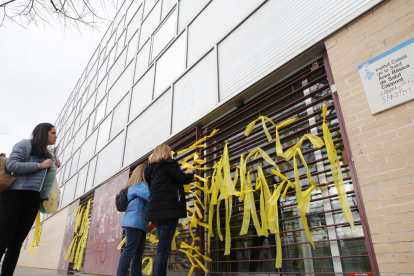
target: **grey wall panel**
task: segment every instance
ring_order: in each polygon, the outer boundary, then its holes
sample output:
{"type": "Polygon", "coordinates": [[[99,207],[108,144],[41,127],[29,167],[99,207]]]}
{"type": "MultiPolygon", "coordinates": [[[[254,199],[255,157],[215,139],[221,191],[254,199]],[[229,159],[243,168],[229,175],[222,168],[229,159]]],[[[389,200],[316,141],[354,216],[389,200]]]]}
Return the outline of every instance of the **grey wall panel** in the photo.
{"type": "Polygon", "coordinates": [[[82,146],[81,148],[81,152],[79,162],[79,167],[83,167],[93,156],[95,152],[96,143],[97,139],[97,135],[98,131],[96,130],[86,141],[82,146]]]}
{"type": "Polygon", "coordinates": [[[94,185],[98,185],[119,171],[121,167],[122,155],[121,153],[123,149],[124,139],[124,133],[121,133],[112,141],[100,152],[98,156],[98,160],[96,166],[94,185]]]}
{"type": "MultiPolygon", "coordinates": [[[[240,23],[244,19],[265,0],[251,0],[247,1],[233,0],[227,0],[225,1],[212,1],[194,21],[189,25],[188,50],[188,61],[190,66],[192,64],[216,44],[221,39],[240,23]]],[[[273,1],[278,3],[280,1],[273,1]]]]}
{"type": "Polygon", "coordinates": [[[97,141],[96,148],[96,152],[98,152],[108,143],[109,139],[109,135],[111,126],[112,118],[112,114],[110,114],[101,124],[99,127],[99,131],[97,141]]]}
{"type": "Polygon", "coordinates": [[[177,11],[174,11],[171,15],[156,32],[153,37],[152,54],[151,53],[152,61],[174,37],[176,33],[177,19],[177,11]]]}
{"type": "Polygon", "coordinates": [[[366,0],[333,1],[327,0],[309,1],[305,0],[295,1],[284,0],[282,1],[269,1],[250,17],[218,46],[219,52],[219,61],[220,99],[224,100],[239,93],[244,89],[251,85],[330,34],[348,22],[364,12],[380,1],[366,0]]]}
{"type": "Polygon", "coordinates": [[[121,102],[114,109],[112,121],[110,135],[110,140],[114,138],[120,131],[124,129],[127,120],[128,110],[129,104],[130,94],[127,94],[121,102]]]}
{"type": "Polygon", "coordinates": [[[214,110],[218,102],[217,79],[217,65],[216,52],[212,51],[206,56],[189,71],[174,85],[172,129],[173,134],[175,134],[189,126],[212,110],[214,110]]]}
{"type": "Polygon", "coordinates": [[[139,45],[140,49],[141,48],[147,40],[148,40],[159,24],[160,22],[161,5],[161,1],[156,4],[156,5],[147,17],[142,24],[139,45]]]}
{"type": "Polygon", "coordinates": [[[184,31],[162,55],[157,62],[156,67],[155,80],[154,95],[154,99],[164,92],[172,83],[174,81],[184,72],[186,64],[185,65],[186,49],[186,34],[184,31]]]}
{"type": "Polygon", "coordinates": [[[129,125],[127,135],[123,165],[124,167],[132,163],[147,153],[151,151],[158,145],[166,141],[170,136],[170,129],[171,111],[172,101],[171,92],[170,90],[165,93],[134,121],[129,125]]]}
{"type": "Polygon", "coordinates": [[[179,13],[178,28],[178,32],[179,32],[185,28],[191,21],[205,6],[210,0],[196,0],[198,1],[190,0],[180,0],[179,5],[179,13]]]}
{"type": "Polygon", "coordinates": [[[129,90],[131,87],[133,76],[133,71],[134,67],[132,63],[128,66],[128,67],[122,74],[120,78],[117,81],[112,88],[109,93],[108,103],[107,105],[106,114],[107,114],[112,111],[112,110],[120,101],[126,94],[129,90]]]}
{"type": "Polygon", "coordinates": [[[129,115],[129,121],[133,121],[147,106],[151,103],[153,94],[154,80],[155,69],[153,65],[142,78],[138,82],[133,88],[132,96],[129,115]]]}
{"type": "Polygon", "coordinates": [[[85,140],[86,133],[87,129],[87,123],[84,123],[80,129],[77,133],[74,140],[74,144],[73,149],[76,151],[81,145],[85,140]]]}

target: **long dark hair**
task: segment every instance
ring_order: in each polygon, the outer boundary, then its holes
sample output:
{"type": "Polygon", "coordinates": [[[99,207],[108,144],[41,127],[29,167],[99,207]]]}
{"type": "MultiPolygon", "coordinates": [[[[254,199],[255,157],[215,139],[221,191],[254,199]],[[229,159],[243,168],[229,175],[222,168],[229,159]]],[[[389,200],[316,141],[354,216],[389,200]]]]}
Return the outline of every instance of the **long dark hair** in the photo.
{"type": "Polygon", "coordinates": [[[51,157],[47,149],[48,136],[48,132],[54,127],[52,124],[48,123],[42,123],[37,125],[34,129],[32,133],[31,143],[32,143],[31,155],[34,155],[40,158],[51,158],[51,157]]]}

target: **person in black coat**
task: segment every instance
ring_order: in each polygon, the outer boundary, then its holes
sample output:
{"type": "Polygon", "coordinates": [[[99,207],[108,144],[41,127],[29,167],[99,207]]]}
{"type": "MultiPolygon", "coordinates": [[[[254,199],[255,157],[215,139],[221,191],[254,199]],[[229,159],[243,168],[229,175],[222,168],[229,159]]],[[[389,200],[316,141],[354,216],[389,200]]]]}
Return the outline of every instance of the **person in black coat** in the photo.
{"type": "Polygon", "coordinates": [[[171,149],[169,146],[163,144],[156,147],[149,159],[149,164],[145,170],[145,178],[148,184],[150,190],[150,194],[148,204],[147,221],[154,223],[157,228],[159,241],[153,267],[153,276],[162,276],[166,275],[168,256],[171,250],[171,244],[175,233],[179,218],[183,218],[187,217],[185,193],[183,185],[188,184],[195,178],[193,173],[187,174],[181,171],[179,164],[172,158],[171,149]]]}

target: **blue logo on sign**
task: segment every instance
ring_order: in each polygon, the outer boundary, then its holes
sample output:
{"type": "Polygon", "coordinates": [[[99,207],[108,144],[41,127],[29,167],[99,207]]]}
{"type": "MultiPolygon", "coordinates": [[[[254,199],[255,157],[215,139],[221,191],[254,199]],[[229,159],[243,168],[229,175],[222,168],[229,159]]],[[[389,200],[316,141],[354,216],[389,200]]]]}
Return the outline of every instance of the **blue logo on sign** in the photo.
{"type": "Polygon", "coordinates": [[[365,75],[364,78],[370,80],[371,80],[374,75],[374,73],[369,71],[370,70],[367,70],[365,75]]]}

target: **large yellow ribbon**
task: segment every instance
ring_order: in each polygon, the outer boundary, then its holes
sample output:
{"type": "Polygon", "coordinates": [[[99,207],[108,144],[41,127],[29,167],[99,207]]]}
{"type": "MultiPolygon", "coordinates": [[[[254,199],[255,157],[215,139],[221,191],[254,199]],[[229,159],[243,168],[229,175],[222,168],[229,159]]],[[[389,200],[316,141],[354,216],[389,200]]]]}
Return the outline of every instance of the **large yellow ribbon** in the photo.
{"type": "Polygon", "coordinates": [[[123,245],[126,243],[126,237],[124,237],[122,241],[120,243],[117,248],[117,250],[121,250],[123,245]]]}
{"type": "Polygon", "coordinates": [[[331,134],[328,127],[326,123],[327,106],[325,103],[323,106],[323,132],[328,158],[330,162],[332,175],[337,191],[343,213],[345,219],[347,219],[350,224],[351,228],[355,230],[354,222],[352,213],[349,204],[346,193],[345,188],[343,181],[342,172],[339,160],[336,152],[331,134]]]}
{"type": "Polygon", "coordinates": [[[250,157],[254,155],[254,159],[257,159],[258,155],[260,154],[265,161],[275,167],[277,171],[281,171],[280,170],[278,166],[268,155],[265,151],[260,148],[257,148],[253,150],[247,155],[244,163],[243,166],[244,171],[246,171],[246,167],[247,161],[250,157]]]}
{"type": "Polygon", "coordinates": [[[269,142],[273,139],[272,138],[268,130],[266,125],[266,121],[268,121],[273,125],[275,126],[276,130],[276,152],[278,156],[283,156],[283,149],[281,145],[279,134],[279,128],[285,127],[286,126],[298,120],[298,118],[293,118],[285,121],[278,125],[274,124],[272,120],[265,116],[260,116],[255,120],[250,123],[246,128],[245,132],[245,136],[249,136],[255,125],[258,120],[262,120],[262,126],[265,133],[269,142]]]}
{"type": "MultiPolygon", "coordinates": [[[[298,169],[297,167],[296,154],[294,156],[293,154],[294,172],[295,176],[296,188],[296,192],[297,202],[301,202],[302,200],[302,196],[300,180],[298,169]]],[[[305,213],[298,209],[300,216],[304,229],[305,233],[313,248],[315,249],[313,239],[310,233],[309,228],[307,221],[307,219],[305,213]]]]}
{"type": "MultiPolygon", "coordinates": [[[[269,209],[268,216],[269,214],[268,220],[270,221],[274,221],[274,229],[271,229],[271,233],[276,234],[277,248],[277,253],[275,265],[276,268],[281,268],[282,266],[282,251],[279,226],[278,207],[277,202],[279,199],[285,182],[287,181],[283,181],[280,185],[276,187],[276,184],[275,187],[274,192],[272,196],[269,200],[268,203],[269,203],[271,207],[269,209]]],[[[286,185],[287,187],[290,185],[286,185]]]]}
{"type": "Polygon", "coordinates": [[[39,245],[41,232],[40,223],[40,210],[39,208],[36,218],[35,231],[33,240],[31,246],[30,252],[28,253],[32,253],[32,249],[34,249],[33,255],[35,255],[37,250],[37,248],[39,245]]]}
{"type": "Polygon", "coordinates": [[[70,262],[74,262],[74,270],[80,270],[82,266],[82,261],[87,241],[90,221],[89,220],[89,214],[91,202],[91,198],[87,204],[86,210],[82,205],[78,207],[71,216],[73,217],[77,215],[76,223],[74,230],[74,237],[63,259],[66,260],[70,257],[70,262]],[[77,244],[78,239],[79,243],[77,244]]]}
{"type": "Polygon", "coordinates": [[[319,148],[321,148],[324,144],[324,143],[321,138],[320,138],[317,136],[309,134],[305,134],[295,145],[287,150],[283,153],[283,157],[288,161],[293,157],[296,152],[296,150],[301,148],[302,144],[303,143],[305,138],[309,138],[307,139],[312,143],[314,147],[319,148]]]}
{"type": "Polygon", "coordinates": [[[204,148],[208,146],[206,145],[200,145],[200,143],[204,142],[206,139],[211,137],[220,130],[216,129],[214,129],[209,135],[200,139],[192,145],[189,147],[184,149],[177,152],[177,155],[179,155],[190,150],[194,148],[204,148]]]}
{"type": "Polygon", "coordinates": [[[142,260],[142,264],[143,266],[148,259],[148,263],[142,271],[142,273],[146,274],[147,275],[151,275],[153,268],[153,264],[154,260],[150,257],[146,257],[142,260]]]}

